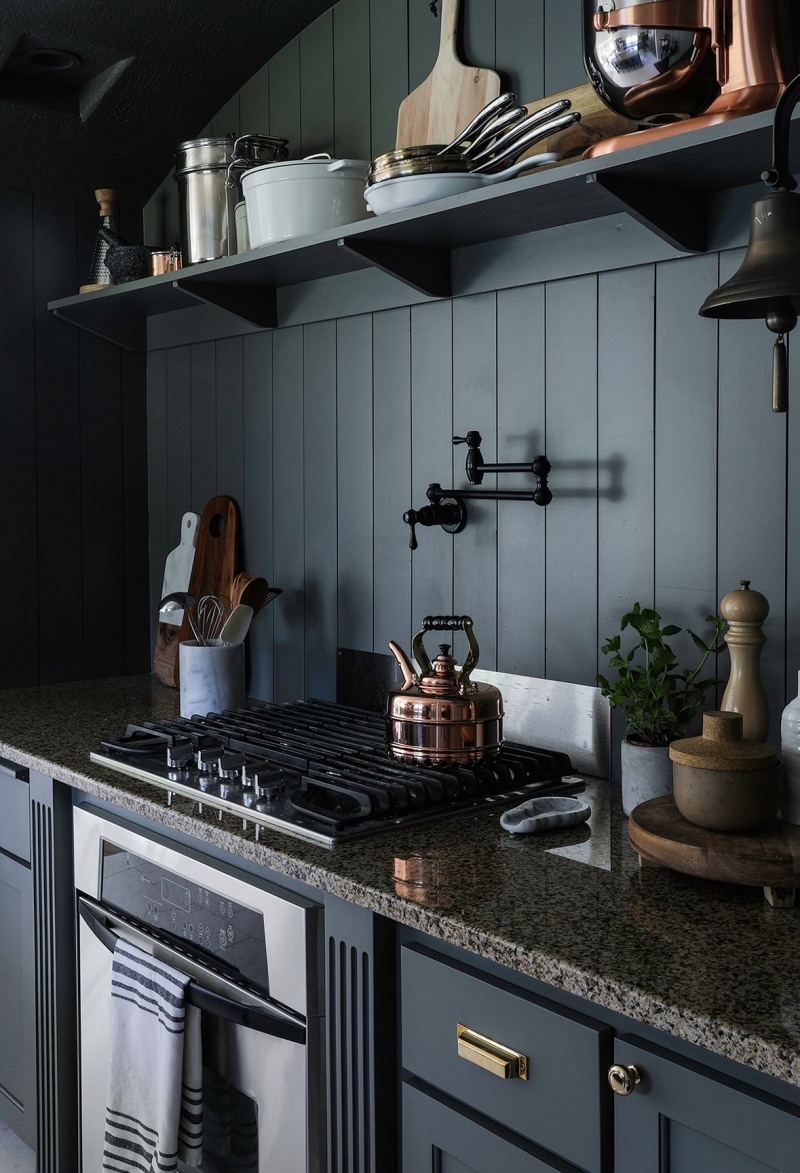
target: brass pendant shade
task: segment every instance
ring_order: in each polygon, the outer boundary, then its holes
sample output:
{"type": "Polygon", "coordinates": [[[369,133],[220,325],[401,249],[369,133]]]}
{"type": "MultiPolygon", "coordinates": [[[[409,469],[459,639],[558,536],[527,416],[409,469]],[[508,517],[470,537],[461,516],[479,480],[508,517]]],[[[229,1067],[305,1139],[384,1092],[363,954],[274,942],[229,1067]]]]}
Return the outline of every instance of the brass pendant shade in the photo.
{"type": "Polygon", "coordinates": [[[702,316],[721,319],[764,319],[768,328],[778,335],[773,355],[773,411],[785,411],[788,382],[788,363],[784,336],[795,327],[800,311],[800,195],[795,194],[796,182],[788,167],[788,153],[791,113],[800,95],[800,74],[787,86],[776,108],[773,143],[773,166],[761,176],[772,192],[753,204],[748,247],[743,261],[737,273],[706,299],[699,311],[702,316]]]}

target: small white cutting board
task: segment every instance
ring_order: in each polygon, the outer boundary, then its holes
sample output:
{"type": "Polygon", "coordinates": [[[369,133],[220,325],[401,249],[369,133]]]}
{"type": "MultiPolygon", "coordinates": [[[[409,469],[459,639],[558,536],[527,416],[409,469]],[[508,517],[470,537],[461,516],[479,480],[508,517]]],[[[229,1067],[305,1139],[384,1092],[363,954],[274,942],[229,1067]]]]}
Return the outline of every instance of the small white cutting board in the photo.
{"type": "MultiPolygon", "coordinates": [[[[184,592],[188,590],[195,553],[200,516],[192,512],[186,512],[181,519],[181,537],[180,544],[168,554],[166,559],[161,599],[175,592],[184,592]]],[[[160,613],[159,620],[173,624],[181,624],[183,617],[183,609],[177,608],[173,610],[160,613]]]]}

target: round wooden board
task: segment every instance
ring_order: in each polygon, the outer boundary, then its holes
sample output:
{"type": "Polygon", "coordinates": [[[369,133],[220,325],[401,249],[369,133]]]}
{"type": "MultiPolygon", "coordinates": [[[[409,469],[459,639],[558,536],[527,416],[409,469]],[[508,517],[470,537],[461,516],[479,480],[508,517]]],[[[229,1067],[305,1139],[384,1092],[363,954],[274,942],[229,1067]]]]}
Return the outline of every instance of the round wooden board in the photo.
{"type": "Polygon", "coordinates": [[[800,828],[778,820],[758,832],[727,833],[710,831],[693,825],[682,817],[671,797],[660,797],[638,805],[629,817],[629,837],[631,845],[641,858],[686,874],[712,880],[758,886],[768,889],[789,890],[794,889],[800,875],[800,828]]]}

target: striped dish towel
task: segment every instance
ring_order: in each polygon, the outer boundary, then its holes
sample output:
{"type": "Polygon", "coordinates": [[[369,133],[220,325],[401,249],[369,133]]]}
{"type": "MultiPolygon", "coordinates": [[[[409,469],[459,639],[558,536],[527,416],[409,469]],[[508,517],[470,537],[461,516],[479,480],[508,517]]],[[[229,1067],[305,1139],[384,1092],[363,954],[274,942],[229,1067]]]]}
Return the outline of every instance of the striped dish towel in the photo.
{"type": "Polygon", "coordinates": [[[202,1160],[202,1058],[199,1010],[186,1004],[184,991],[190,978],[121,939],[116,942],[112,966],[110,1019],[110,1067],[106,1119],[103,1170],[112,1173],[177,1173],[179,1158],[184,1165],[199,1166],[202,1160]]]}

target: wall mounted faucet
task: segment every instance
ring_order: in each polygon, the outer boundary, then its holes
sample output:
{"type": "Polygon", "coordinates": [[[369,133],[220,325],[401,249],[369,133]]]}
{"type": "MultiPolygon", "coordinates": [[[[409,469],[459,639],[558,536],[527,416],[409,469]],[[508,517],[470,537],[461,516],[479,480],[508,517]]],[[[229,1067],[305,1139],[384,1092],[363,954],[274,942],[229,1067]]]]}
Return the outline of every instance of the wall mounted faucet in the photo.
{"type": "Polygon", "coordinates": [[[479,432],[470,430],[465,436],[453,436],[453,445],[466,444],[468,449],[465,466],[466,474],[470,485],[481,485],[485,473],[525,472],[535,476],[536,488],[532,490],[508,490],[475,488],[459,489],[453,488],[443,489],[439,483],[429,484],[426,494],[430,503],[419,510],[409,509],[402,518],[411,528],[409,547],[413,550],[417,548],[416,525],[431,526],[439,524],[446,532],[454,534],[461,532],[467,524],[465,499],[504,500],[530,500],[541,506],[549,505],[553,497],[548,485],[548,475],[552,467],[546,456],[540,454],[531,462],[515,463],[485,463],[480,448],[482,438],[479,432]]]}

